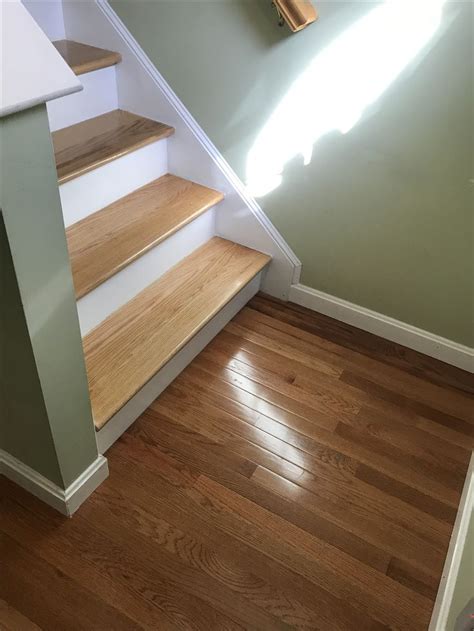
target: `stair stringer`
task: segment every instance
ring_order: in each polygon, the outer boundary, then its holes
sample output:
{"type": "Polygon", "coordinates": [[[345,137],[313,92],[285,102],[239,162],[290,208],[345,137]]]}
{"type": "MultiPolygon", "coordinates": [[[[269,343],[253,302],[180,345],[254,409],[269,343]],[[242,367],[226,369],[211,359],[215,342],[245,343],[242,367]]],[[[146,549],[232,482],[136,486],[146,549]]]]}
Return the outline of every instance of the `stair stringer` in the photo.
{"type": "Polygon", "coordinates": [[[261,285],[264,292],[287,301],[291,285],[299,281],[301,263],[230,166],[174,92],[114,11],[105,0],[89,0],[82,2],[64,0],[63,9],[66,38],[122,53],[122,61],[116,68],[119,107],[137,114],[167,123],[176,129],[174,136],[168,140],[168,165],[171,173],[221,191],[225,194],[225,198],[216,209],[216,234],[227,239],[270,255],[272,259],[261,285]]]}

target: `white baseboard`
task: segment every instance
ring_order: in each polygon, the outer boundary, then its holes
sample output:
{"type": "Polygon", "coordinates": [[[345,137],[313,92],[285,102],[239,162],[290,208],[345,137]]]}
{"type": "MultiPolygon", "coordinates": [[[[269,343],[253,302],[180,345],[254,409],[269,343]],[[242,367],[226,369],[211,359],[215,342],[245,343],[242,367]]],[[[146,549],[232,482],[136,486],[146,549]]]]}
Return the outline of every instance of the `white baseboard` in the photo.
{"type": "Polygon", "coordinates": [[[106,459],[101,455],[72,483],[67,488],[63,489],[3,450],[0,450],[0,473],[66,516],[71,516],[87,498],[108,476],[108,464],[106,459]]]}
{"type": "Polygon", "coordinates": [[[130,426],[196,356],[245,305],[258,292],[262,278],[262,273],[260,273],[249,283],[216,315],[153,377],[122,409],[117,412],[97,434],[97,441],[100,454],[104,453],[130,426]]]}
{"type": "Polygon", "coordinates": [[[474,508],[474,451],[471,456],[469,468],[466,477],[455,523],[453,529],[446,559],[428,631],[446,631],[448,618],[465,545],[472,512],[474,508]]]}
{"type": "Polygon", "coordinates": [[[439,336],[371,310],[362,307],[301,284],[291,286],[289,297],[290,301],[384,338],[402,345],[472,373],[474,369],[474,349],[468,347],[439,336]]]}

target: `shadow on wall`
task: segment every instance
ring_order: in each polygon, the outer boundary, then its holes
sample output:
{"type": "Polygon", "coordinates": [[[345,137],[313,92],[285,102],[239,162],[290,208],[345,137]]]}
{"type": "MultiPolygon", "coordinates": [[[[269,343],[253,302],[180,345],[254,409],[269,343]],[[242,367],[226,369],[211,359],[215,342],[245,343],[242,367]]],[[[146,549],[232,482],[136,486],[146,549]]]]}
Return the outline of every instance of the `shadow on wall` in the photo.
{"type": "Polygon", "coordinates": [[[320,53],[314,59],[295,81],[263,127],[247,156],[246,175],[247,185],[254,196],[261,197],[272,191],[281,184],[284,167],[295,156],[302,154],[305,166],[311,162],[314,144],[325,134],[335,130],[345,135],[354,127],[371,106],[409,65],[420,60],[421,54],[429,52],[427,47],[440,29],[444,0],[413,0],[409,7],[398,0],[386,0],[383,4],[372,10],[352,25],[320,53]]]}

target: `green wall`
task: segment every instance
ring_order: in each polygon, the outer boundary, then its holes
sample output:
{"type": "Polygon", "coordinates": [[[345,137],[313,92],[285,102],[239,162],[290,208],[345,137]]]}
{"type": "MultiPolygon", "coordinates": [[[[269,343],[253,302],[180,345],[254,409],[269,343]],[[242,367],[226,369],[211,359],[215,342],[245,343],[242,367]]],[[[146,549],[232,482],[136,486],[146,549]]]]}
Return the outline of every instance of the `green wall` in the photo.
{"type": "Polygon", "coordinates": [[[69,486],[97,457],[97,449],[88,393],[81,339],[59,195],[51,138],[45,105],[3,118],[0,127],[1,169],[0,205],[3,219],[0,223],[1,291],[0,348],[1,352],[0,447],[63,488],[69,486]]]}
{"type": "Polygon", "coordinates": [[[63,484],[60,472],[39,379],[37,374],[33,352],[15,275],[8,242],[2,216],[0,222],[0,413],[0,447],[30,466],[56,484],[63,484]],[[18,440],[18,431],[29,440],[18,440]]]}
{"type": "MultiPolygon", "coordinates": [[[[471,2],[451,2],[445,6],[441,28],[417,60],[406,69],[347,135],[331,132],[316,142],[311,163],[306,168],[298,157],[286,165],[281,186],[258,200],[303,263],[302,283],[464,344],[474,345],[472,322],[473,297],[472,170],[472,79],[471,2]]],[[[211,1],[113,0],[111,4],[196,119],[242,179],[246,179],[246,158],[262,127],[305,67],[349,26],[375,6],[373,2],[329,2],[314,0],[320,14],[319,21],[296,35],[278,27],[270,0],[215,0],[211,1]]],[[[406,19],[409,23],[412,10],[407,5],[406,19]]]]}

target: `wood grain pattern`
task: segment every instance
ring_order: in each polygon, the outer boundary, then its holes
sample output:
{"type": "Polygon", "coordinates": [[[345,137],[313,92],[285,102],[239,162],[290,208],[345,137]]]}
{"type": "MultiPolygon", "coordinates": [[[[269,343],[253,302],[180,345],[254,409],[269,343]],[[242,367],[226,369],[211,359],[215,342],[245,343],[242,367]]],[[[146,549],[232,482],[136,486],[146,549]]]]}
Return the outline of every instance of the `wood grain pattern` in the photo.
{"type": "Polygon", "coordinates": [[[90,588],[82,587],[72,578],[60,571],[3,532],[0,541],[0,548],[2,563],[2,598],[44,629],[68,629],[68,620],[77,619],[76,628],[85,630],[110,628],[133,631],[140,628],[125,614],[104,604],[90,588]],[[57,594],[61,593],[62,597],[58,599],[57,594]]]}
{"type": "Polygon", "coordinates": [[[0,532],[2,560],[0,587],[0,627],[15,617],[42,628],[97,629],[313,629],[321,631],[427,631],[470,452],[466,447],[470,400],[467,377],[429,358],[413,355],[397,346],[308,311],[260,295],[255,297],[108,451],[110,476],[70,520],[65,518],[0,477],[0,532]]]}
{"type": "Polygon", "coordinates": [[[0,598],[0,629],[3,631],[40,631],[40,628],[19,612],[13,607],[0,598]]]}
{"type": "Polygon", "coordinates": [[[112,66],[120,62],[121,58],[120,53],[69,40],[57,40],[52,43],[60,54],[76,75],[80,75],[92,71],[112,66]]]}
{"type": "Polygon", "coordinates": [[[219,192],[173,175],[167,174],[75,224],[67,229],[66,233],[77,299],[83,296],[188,223],[223,199],[223,195],[219,192]]]}
{"type": "Polygon", "coordinates": [[[168,125],[139,116],[123,110],[115,110],[52,133],[52,136],[59,182],[61,184],[146,145],[174,134],[174,129],[168,125]]]}
{"type": "Polygon", "coordinates": [[[280,329],[292,325],[292,330],[296,327],[302,337],[309,336],[310,343],[316,341],[319,348],[328,350],[333,357],[339,357],[346,362],[345,367],[355,359],[358,371],[395,384],[402,391],[407,383],[416,384],[418,391],[429,388],[431,384],[440,385],[447,398],[453,389],[455,398],[463,391],[469,395],[474,394],[474,379],[472,374],[440,361],[435,361],[426,355],[351,326],[322,314],[316,313],[304,307],[291,303],[284,303],[277,299],[266,296],[256,296],[252,303],[253,310],[270,318],[274,328],[280,329]],[[383,370],[376,369],[383,363],[383,370]],[[412,379],[419,376],[420,380],[412,379]]]}
{"type": "Polygon", "coordinates": [[[84,348],[95,427],[100,428],[172,357],[270,261],[268,256],[216,237],[194,252],[111,316],[84,338],[84,348]]]}

